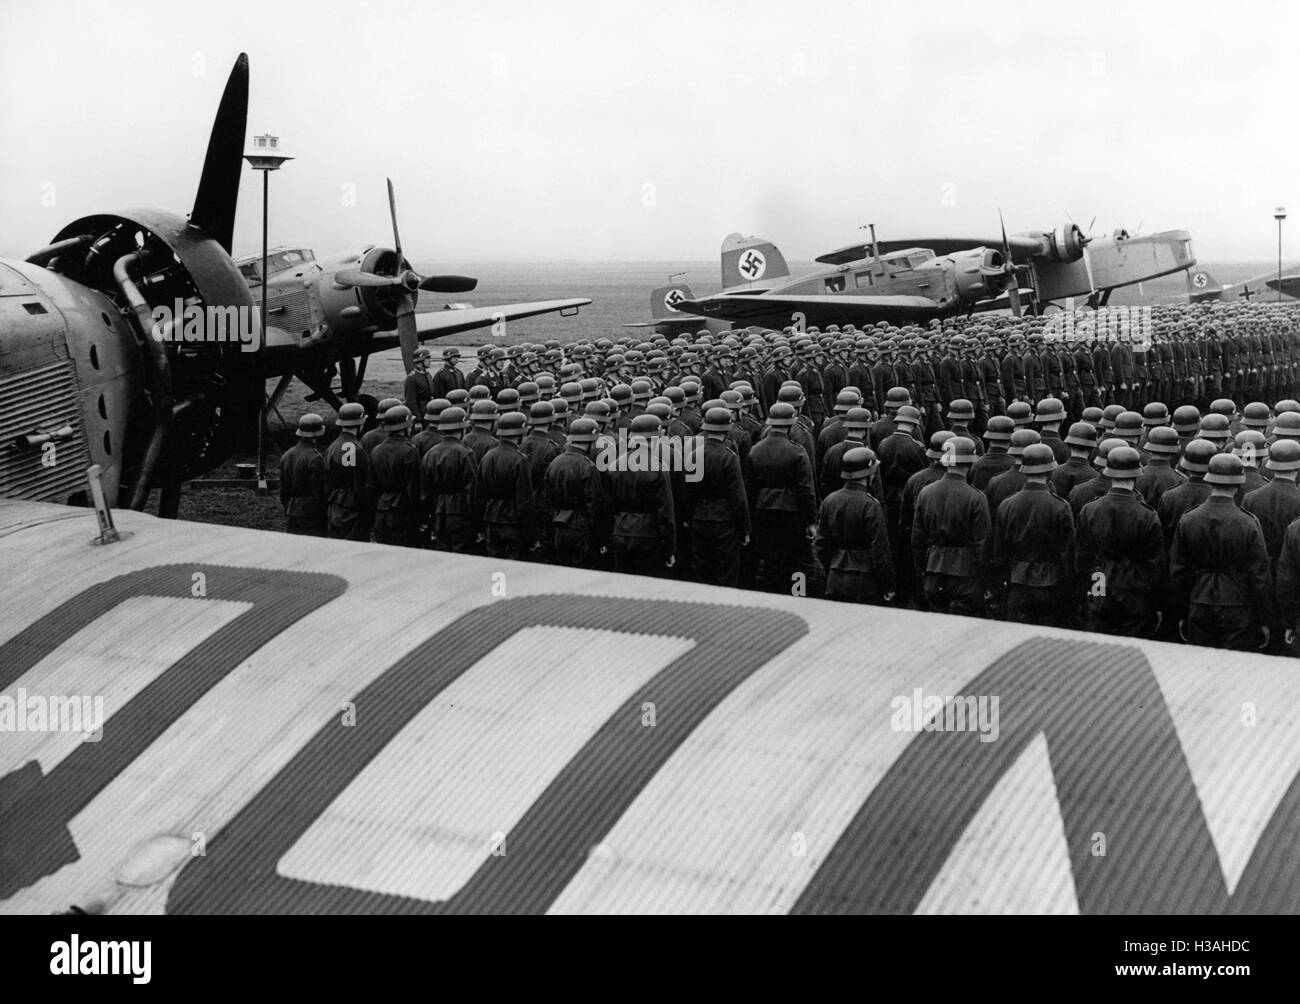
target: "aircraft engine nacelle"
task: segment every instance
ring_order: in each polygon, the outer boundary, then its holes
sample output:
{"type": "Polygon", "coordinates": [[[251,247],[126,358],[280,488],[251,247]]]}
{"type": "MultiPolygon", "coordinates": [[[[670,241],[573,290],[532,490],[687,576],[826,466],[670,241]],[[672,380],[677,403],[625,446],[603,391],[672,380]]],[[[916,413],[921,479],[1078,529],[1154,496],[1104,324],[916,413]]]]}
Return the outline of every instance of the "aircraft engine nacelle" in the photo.
{"type": "MultiPolygon", "coordinates": [[[[318,316],[309,345],[337,344],[378,331],[391,331],[397,327],[397,292],[392,286],[347,286],[334,281],[331,274],[324,274],[318,281],[318,316]]],[[[360,272],[381,276],[394,276],[399,272],[398,256],[392,249],[375,247],[367,251],[355,267],[360,272]]],[[[403,259],[402,268],[409,268],[409,263],[403,259]]]]}
{"type": "Polygon", "coordinates": [[[0,359],[0,496],[70,504],[86,504],[86,468],[91,464],[100,464],[105,495],[115,500],[129,433],[138,420],[144,379],[139,352],[130,323],[106,295],[29,262],[0,261],[0,331],[5,341],[0,359]]]}
{"type": "MultiPolygon", "coordinates": [[[[260,336],[252,295],[222,244],[177,215],[150,208],[83,217],[64,227],[50,245],[32,255],[27,262],[98,294],[114,307],[112,333],[100,333],[130,344],[113,346],[113,355],[128,360],[146,394],[134,401],[110,400],[107,406],[140,414],[140,423],[114,457],[125,482],[147,482],[158,471],[185,477],[206,470],[223,459],[234,445],[234,429],[261,405],[262,386],[253,349],[260,336]]],[[[89,350],[78,327],[68,331],[72,357],[89,350]]]]}
{"type": "Polygon", "coordinates": [[[1040,245],[1040,250],[1034,253],[1034,257],[1057,263],[1071,263],[1082,258],[1086,241],[1080,228],[1075,223],[1068,223],[1060,226],[1053,231],[1035,235],[1040,245]]]}
{"type": "Polygon", "coordinates": [[[1005,259],[1001,252],[993,248],[976,248],[968,251],[957,252],[949,256],[953,263],[953,278],[957,294],[963,302],[970,304],[998,296],[1002,291],[1001,283],[1005,268],[1005,259]]]}

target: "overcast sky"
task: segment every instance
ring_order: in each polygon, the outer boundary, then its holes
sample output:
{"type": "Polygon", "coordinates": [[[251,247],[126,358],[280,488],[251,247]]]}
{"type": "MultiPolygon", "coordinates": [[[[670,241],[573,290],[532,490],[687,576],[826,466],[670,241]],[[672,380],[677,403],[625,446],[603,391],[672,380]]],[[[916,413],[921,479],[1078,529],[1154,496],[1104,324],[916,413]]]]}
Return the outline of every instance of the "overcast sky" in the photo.
{"type": "MultiPolygon", "coordinates": [[[[216,106],[233,60],[243,50],[251,59],[250,133],[273,132],[296,158],[271,179],[271,242],[311,246],[321,255],[366,242],[391,242],[383,178],[394,178],[407,253],[419,261],[713,260],[727,232],[762,233],[798,260],[860,238],[859,224],[874,222],[882,239],[918,235],[996,235],[999,206],[1011,231],[1056,226],[1068,211],[1082,225],[1189,229],[1201,260],[1269,260],[1276,254],[1275,204],[1292,207],[1290,257],[1300,257],[1300,170],[1295,112],[1300,5],[1290,3],[1106,3],[892,2],[500,3],[239,2],[8,2],[0,42],[0,252],[25,256],[83,213],[140,204],[189,211],[216,106]]],[[[260,247],[260,183],[249,170],[241,190],[236,253],[260,247]]]]}

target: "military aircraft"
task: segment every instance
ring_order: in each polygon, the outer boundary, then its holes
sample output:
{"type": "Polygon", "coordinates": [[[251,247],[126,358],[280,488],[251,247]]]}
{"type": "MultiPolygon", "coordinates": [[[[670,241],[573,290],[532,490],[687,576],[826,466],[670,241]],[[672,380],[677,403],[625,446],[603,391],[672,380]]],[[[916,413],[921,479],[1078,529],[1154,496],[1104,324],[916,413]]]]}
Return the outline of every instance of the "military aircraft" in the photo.
{"type": "Polygon", "coordinates": [[[396,250],[369,245],[357,252],[343,252],[319,261],[307,248],[278,248],[267,256],[268,277],[263,283],[261,254],[251,254],[235,260],[257,304],[266,292],[268,319],[263,351],[267,373],[282,377],[267,406],[277,401],[295,375],[335,409],[359,396],[368,356],[400,345],[406,370],[410,369],[418,342],[553,312],[567,317],[592,301],[583,297],[477,307],[464,304],[446,304],[443,309],[417,312],[418,292],[464,293],[474,289],[477,279],[450,275],[419,276],[401,254],[393,184],[388,181],[396,250]],[[336,371],[341,381],[338,392],[332,388],[336,371]]]}
{"type": "Polygon", "coordinates": [[[1300,911],[1300,682],[1291,660],[1261,655],[1217,650],[597,572],[117,514],[122,541],[98,545],[91,512],[47,503],[0,501],[0,912],[221,913],[793,913],[1290,914],[1300,911]]]}
{"type": "Polygon", "coordinates": [[[1004,225],[1000,240],[949,237],[878,241],[858,242],[817,257],[829,269],[792,278],[783,255],[769,240],[732,233],[723,241],[721,253],[723,291],[712,296],[676,301],[674,309],[709,318],[724,318],[739,326],[759,324],[778,329],[789,325],[868,324],[878,321],[913,323],[964,313],[1008,308],[1019,317],[1025,303],[1036,313],[1052,301],[1084,295],[1095,305],[1105,305],[1113,289],[1189,268],[1195,264],[1189,233],[1179,230],[1135,237],[1120,229],[1107,238],[1090,238],[1073,222],[1051,231],[1033,231],[1007,236],[1004,225]]]}
{"type": "Polygon", "coordinates": [[[680,302],[696,299],[689,284],[672,281],[674,277],[670,276],[670,284],[653,289],[650,295],[651,320],[625,323],[622,327],[635,328],[652,328],[655,334],[671,338],[678,335],[690,335],[705,330],[715,333],[730,329],[730,322],[705,319],[681,311],[678,307],[680,302]]]}
{"type": "Polygon", "coordinates": [[[281,268],[264,284],[272,297],[265,343],[255,352],[244,334],[260,335],[247,260],[238,268],[230,256],[246,128],[249,71],[247,57],[241,54],[230,74],[214,120],[193,209],[187,219],[159,209],[132,209],[86,216],[63,227],[49,244],[22,261],[0,260],[0,489],[0,495],[85,503],[83,473],[92,462],[103,469],[103,488],[111,504],[126,486],[131,507],[143,509],[152,487],[162,487],[160,513],[175,515],[182,481],[220,464],[255,428],[265,404],[266,379],[298,375],[334,403],[327,376],[337,364],[342,373],[344,398],[358,393],[367,355],[400,344],[408,360],[418,341],[531,314],[576,308],[589,300],[575,299],[415,314],[418,292],[472,289],[474,280],[453,276],[420,276],[402,254],[391,184],[394,248],[371,247],[359,260],[315,263],[302,251],[276,259],[281,268]],[[213,319],[194,341],[181,315],[213,319]],[[158,314],[179,307],[165,324],[158,314]]]}
{"type": "Polygon", "coordinates": [[[1219,284],[1206,269],[1187,272],[1188,302],[1193,303],[1220,300],[1232,295],[1248,300],[1255,296],[1271,299],[1277,298],[1278,294],[1288,298],[1300,298],[1300,272],[1292,266],[1279,277],[1278,270],[1264,273],[1237,283],[1219,284]]]}

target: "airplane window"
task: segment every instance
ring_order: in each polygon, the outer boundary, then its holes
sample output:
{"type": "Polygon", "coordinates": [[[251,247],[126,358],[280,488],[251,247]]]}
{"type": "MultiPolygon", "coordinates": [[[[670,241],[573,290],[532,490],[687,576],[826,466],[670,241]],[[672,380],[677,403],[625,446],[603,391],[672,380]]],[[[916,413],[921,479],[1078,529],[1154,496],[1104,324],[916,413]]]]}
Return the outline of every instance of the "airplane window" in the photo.
{"type": "Polygon", "coordinates": [[[843,276],[835,276],[825,280],[826,292],[842,292],[845,288],[845,280],[843,276]]]}
{"type": "Polygon", "coordinates": [[[241,273],[246,280],[254,282],[260,281],[260,262],[249,262],[239,266],[241,273]]]}
{"type": "Polygon", "coordinates": [[[283,261],[287,264],[294,264],[303,260],[301,254],[297,251],[288,251],[283,254],[283,261]]]}
{"type": "Polygon", "coordinates": [[[855,274],[855,282],[857,288],[870,287],[873,283],[872,273],[868,271],[866,272],[860,272],[855,274]]]}

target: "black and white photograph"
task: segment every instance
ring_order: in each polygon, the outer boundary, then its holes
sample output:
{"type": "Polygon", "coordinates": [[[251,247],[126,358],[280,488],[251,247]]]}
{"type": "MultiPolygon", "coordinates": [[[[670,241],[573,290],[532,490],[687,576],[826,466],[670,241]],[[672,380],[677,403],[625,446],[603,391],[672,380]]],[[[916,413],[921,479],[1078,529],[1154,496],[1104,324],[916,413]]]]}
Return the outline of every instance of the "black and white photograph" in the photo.
{"type": "Polygon", "coordinates": [[[1300,147],[1293,118],[1300,7],[1268,0],[1241,3],[682,2],[4,0],[0,55],[0,920],[51,935],[23,969],[159,985],[173,915],[320,916],[367,936],[356,915],[846,915],[863,936],[915,940],[913,915],[960,915],[947,938],[990,939],[1003,922],[1042,939],[1083,978],[1255,979],[1268,968],[1234,922],[1300,912],[1300,237],[1300,147]],[[1070,949],[1074,917],[1108,917],[1105,936],[1070,949]]]}

